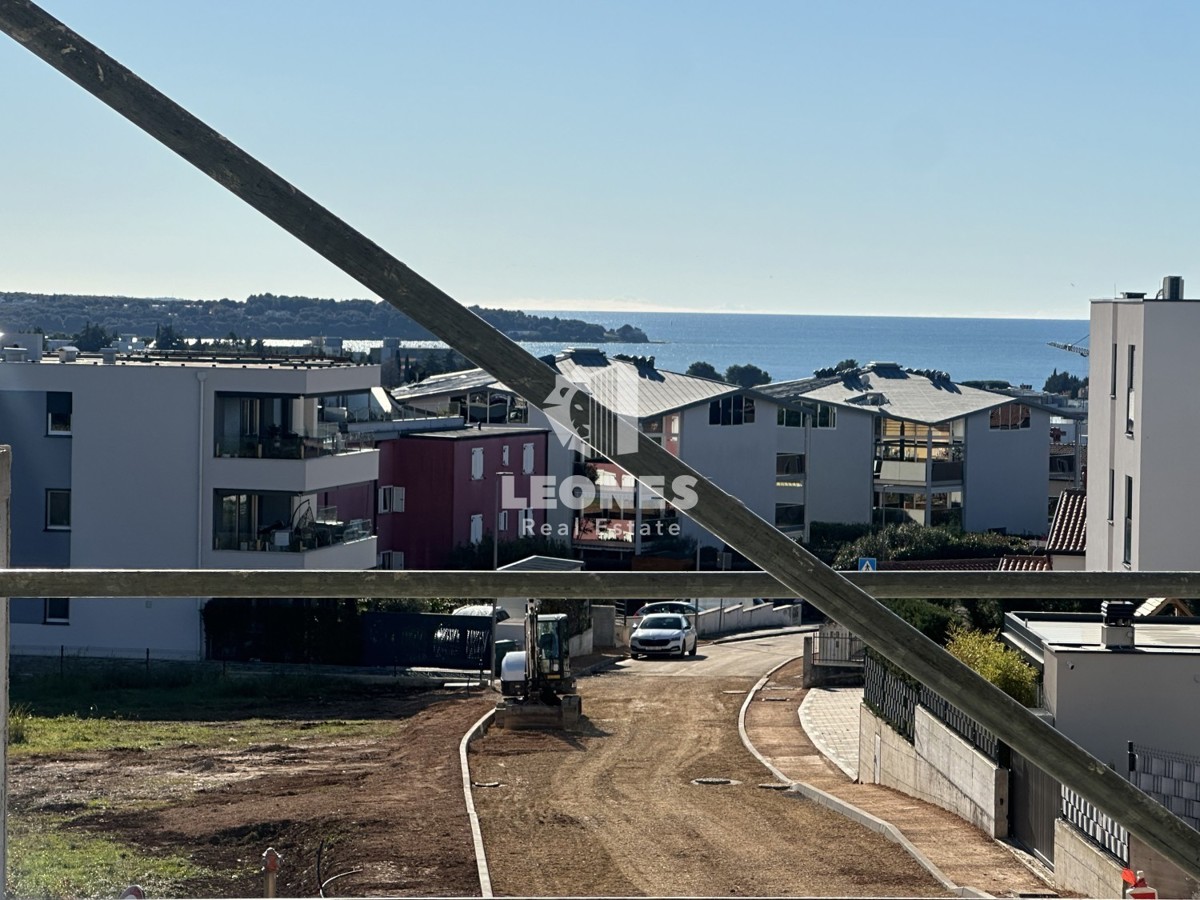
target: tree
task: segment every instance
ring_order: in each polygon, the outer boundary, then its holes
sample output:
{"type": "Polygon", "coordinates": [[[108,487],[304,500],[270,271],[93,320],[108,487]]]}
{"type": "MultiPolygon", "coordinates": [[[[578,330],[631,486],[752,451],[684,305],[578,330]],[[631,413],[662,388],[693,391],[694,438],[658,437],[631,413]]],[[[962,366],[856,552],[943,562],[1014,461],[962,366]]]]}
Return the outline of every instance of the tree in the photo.
{"type": "Polygon", "coordinates": [[[92,324],[89,320],[82,329],[72,337],[72,342],[81,352],[97,352],[102,348],[110,346],[116,335],[111,334],[102,326],[92,324]]]}
{"type": "Polygon", "coordinates": [[[953,626],[949,632],[946,648],[953,656],[1014,699],[1026,706],[1032,706],[1036,701],[1037,671],[1017,652],[998,642],[996,632],[987,633],[953,626]]]}
{"type": "Polygon", "coordinates": [[[719,381],[723,379],[714,366],[705,361],[696,361],[689,366],[685,373],[686,375],[691,376],[705,378],[719,381]]]}
{"type": "Polygon", "coordinates": [[[769,383],[771,379],[769,373],[751,364],[744,365],[733,365],[727,368],[724,377],[726,382],[745,388],[752,388],[758,385],[769,383]]]}
{"type": "Polygon", "coordinates": [[[171,324],[156,326],[155,347],[158,350],[177,350],[184,349],[186,345],[186,341],[182,335],[178,334],[171,324]]]}
{"type": "Polygon", "coordinates": [[[1066,372],[1060,373],[1055,369],[1052,374],[1046,381],[1043,387],[1043,391],[1053,394],[1064,394],[1074,399],[1079,397],[1081,390],[1087,386],[1088,378],[1081,379],[1066,372]]]}

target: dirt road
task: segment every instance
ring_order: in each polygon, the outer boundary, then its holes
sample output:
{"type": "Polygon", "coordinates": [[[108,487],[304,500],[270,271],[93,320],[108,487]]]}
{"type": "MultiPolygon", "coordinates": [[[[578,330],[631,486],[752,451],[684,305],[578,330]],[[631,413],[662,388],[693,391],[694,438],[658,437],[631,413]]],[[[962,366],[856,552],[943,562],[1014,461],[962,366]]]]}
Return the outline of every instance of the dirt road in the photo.
{"type": "Polygon", "coordinates": [[[580,682],[588,728],[578,735],[492,731],[472,747],[472,777],[479,782],[499,782],[501,786],[474,791],[497,895],[671,895],[940,896],[946,892],[898,846],[808,802],[758,785],[771,781],[769,774],[741,745],[737,729],[738,709],[757,678],[750,675],[707,675],[704,671],[728,671],[735,654],[749,654],[751,668],[764,672],[763,648],[702,648],[710,660],[625,663],[615,671],[580,682]],[[734,785],[695,785],[699,778],[728,778],[734,785]],[[640,674],[660,667],[672,665],[671,674],[640,674]]]}

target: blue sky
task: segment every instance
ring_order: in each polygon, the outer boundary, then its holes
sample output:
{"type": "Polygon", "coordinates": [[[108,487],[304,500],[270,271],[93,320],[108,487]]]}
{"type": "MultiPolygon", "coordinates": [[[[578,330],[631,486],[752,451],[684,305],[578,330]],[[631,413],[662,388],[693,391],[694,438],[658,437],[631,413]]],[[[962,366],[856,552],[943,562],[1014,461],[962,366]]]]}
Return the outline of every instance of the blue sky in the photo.
{"type": "MultiPolygon", "coordinates": [[[[1189,57],[1200,31],[1200,3],[1005,2],[448,2],[260,0],[42,0],[49,11],[463,302],[534,309],[633,309],[1087,318],[1087,300],[1122,290],[1155,290],[1166,273],[1194,278],[1198,74],[1189,57]]],[[[349,298],[369,293],[17,45],[2,37],[0,54],[0,290],[241,299],[255,292],[349,298]]]]}

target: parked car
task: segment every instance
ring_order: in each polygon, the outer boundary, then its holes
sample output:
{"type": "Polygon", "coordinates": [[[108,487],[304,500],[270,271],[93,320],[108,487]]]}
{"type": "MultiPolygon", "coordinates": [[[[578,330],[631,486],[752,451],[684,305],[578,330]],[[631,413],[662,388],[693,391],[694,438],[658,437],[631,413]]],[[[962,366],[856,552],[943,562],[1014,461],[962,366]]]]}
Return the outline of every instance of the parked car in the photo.
{"type": "Polygon", "coordinates": [[[630,656],[636,660],[640,655],[661,654],[672,654],[681,656],[696,654],[698,641],[696,629],[691,619],[687,615],[672,613],[655,613],[643,617],[630,636],[630,656]]]}
{"type": "MultiPolygon", "coordinates": [[[[467,615],[486,616],[491,615],[492,609],[491,604],[477,604],[459,607],[453,610],[452,615],[467,615]]],[[[495,620],[497,623],[502,622],[510,618],[510,614],[502,607],[497,606],[495,609],[495,620]]]]}
{"type": "Polygon", "coordinates": [[[632,624],[636,625],[639,620],[648,615],[667,613],[685,615],[692,619],[692,623],[696,623],[695,617],[701,612],[695,604],[684,601],[657,601],[644,604],[631,618],[632,624]]]}

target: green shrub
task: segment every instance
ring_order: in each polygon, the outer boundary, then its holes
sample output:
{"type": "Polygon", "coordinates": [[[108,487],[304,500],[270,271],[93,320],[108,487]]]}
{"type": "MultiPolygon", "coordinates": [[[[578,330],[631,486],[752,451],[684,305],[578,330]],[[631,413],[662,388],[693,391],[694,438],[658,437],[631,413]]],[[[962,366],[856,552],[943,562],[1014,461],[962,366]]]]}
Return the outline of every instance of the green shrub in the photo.
{"type": "Polygon", "coordinates": [[[998,642],[996,632],[982,632],[955,626],[950,629],[947,651],[1011,697],[1027,707],[1036,704],[1037,694],[1038,671],[1017,652],[998,642]]]}
{"type": "Polygon", "coordinates": [[[884,601],[884,605],[927,637],[939,644],[944,644],[953,629],[960,624],[959,616],[954,610],[933,601],[915,598],[901,598],[884,601]]]}

